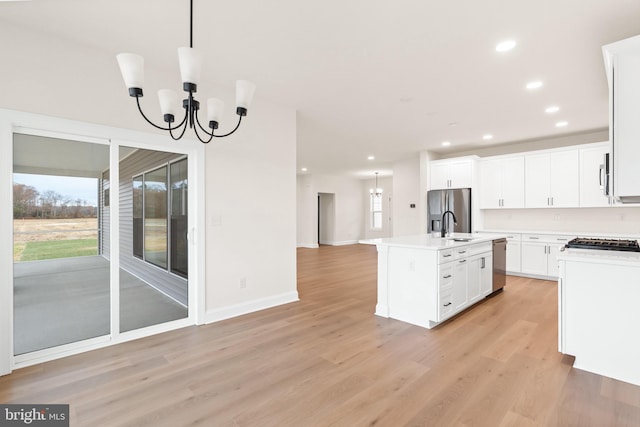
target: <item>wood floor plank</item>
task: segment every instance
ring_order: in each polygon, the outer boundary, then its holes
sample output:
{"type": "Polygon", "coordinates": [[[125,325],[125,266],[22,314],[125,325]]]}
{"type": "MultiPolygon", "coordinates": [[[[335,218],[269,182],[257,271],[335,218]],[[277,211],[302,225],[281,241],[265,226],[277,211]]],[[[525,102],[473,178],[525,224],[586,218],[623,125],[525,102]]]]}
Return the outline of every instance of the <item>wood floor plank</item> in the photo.
{"type": "Polygon", "coordinates": [[[323,426],[488,426],[640,426],[640,387],[572,369],[572,358],[557,353],[557,285],[553,282],[509,276],[505,290],[431,330],[374,315],[377,293],[377,255],[375,247],[365,244],[297,250],[300,301],[200,327],[190,327],[22,369],[0,379],[0,403],[69,403],[72,426],[151,426],[155,427],[210,426],[323,426]]]}

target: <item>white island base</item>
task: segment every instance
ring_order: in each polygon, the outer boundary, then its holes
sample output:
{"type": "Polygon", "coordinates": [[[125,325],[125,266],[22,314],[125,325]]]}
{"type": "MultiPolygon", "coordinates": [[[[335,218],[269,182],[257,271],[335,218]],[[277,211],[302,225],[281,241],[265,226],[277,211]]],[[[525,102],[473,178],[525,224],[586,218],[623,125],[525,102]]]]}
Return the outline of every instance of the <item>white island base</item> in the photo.
{"type": "Polygon", "coordinates": [[[560,273],[558,290],[559,316],[559,352],[576,357],[573,367],[640,386],[640,340],[638,335],[640,327],[640,254],[611,251],[569,249],[559,255],[560,273]]]}
{"type": "Polygon", "coordinates": [[[378,301],[376,307],[376,315],[399,320],[430,329],[484,298],[492,292],[493,270],[492,242],[496,235],[464,234],[455,233],[449,240],[427,234],[384,239],[375,239],[367,243],[376,243],[378,254],[378,301]],[[463,239],[468,237],[469,241],[456,241],[452,238],[463,239]]]}

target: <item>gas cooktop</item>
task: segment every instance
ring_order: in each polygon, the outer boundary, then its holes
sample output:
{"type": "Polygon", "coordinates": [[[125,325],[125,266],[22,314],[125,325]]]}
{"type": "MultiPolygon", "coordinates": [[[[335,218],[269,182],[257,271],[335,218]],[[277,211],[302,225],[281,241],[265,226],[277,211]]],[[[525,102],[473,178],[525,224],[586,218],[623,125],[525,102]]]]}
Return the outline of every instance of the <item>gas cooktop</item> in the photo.
{"type": "Polygon", "coordinates": [[[623,251],[640,252],[640,246],[637,240],[611,239],[589,238],[582,238],[578,237],[568,242],[565,247],[569,248],[588,249],[606,250],[623,251]]]}

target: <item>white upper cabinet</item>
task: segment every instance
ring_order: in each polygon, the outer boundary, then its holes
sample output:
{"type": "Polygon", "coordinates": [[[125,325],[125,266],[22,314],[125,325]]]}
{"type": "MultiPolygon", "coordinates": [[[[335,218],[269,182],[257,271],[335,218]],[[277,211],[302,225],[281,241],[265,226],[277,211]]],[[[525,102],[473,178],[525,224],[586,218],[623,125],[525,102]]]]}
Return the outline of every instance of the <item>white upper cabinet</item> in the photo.
{"type": "Polygon", "coordinates": [[[557,207],[579,207],[579,154],[578,150],[556,152],[530,155],[525,156],[525,207],[530,208],[557,207]]]}
{"type": "Polygon", "coordinates": [[[604,167],[605,154],[611,153],[609,144],[593,147],[580,149],[580,207],[605,207],[610,205],[610,198],[604,194],[604,167]]]}
{"type": "Polygon", "coordinates": [[[524,160],[524,156],[518,156],[504,158],[483,160],[479,162],[479,173],[480,209],[486,209],[509,208],[524,208],[524,202],[525,175],[524,160]]]}
{"type": "Polygon", "coordinates": [[[603,47],[610,94],[609,99],[609,130],[613,148],[612,154],[613,158],[612,166],[613,178],[613,196],[623,203],[640,202],[640,169],[637,162],[640,157],[640,120],[638,116],[640,109],[640,36],[635,36],[603,47]]]}
{"type": "Polygon", "coordinates": [[[438,160],[430,162],[430,172],[429,189],[435,189],[462,188],[468,188],[472,187],[473,166],[473,160],[468,158],[461,158],[459,159],[452,159],[438,160]]]}

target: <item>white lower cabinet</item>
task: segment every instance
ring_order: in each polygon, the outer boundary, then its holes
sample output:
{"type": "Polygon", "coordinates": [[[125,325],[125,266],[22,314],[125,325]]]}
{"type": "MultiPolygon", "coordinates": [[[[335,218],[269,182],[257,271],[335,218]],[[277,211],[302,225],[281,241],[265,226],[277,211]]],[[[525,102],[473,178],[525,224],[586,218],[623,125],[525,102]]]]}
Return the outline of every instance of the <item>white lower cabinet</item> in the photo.
{"type": "Polygon", "coordinates": [[[576,236],[523,234],[521,245],[521,273],[557,279],[558,275],[558,264],[557,257],[562,246],[576,236]]]}
{"type": "Polygon", "coordinates": [[[512,233],[507,235],[506,265],[506,269],[507,273],[521,273],[521,234],[512,233]]]}
{"type": "Polygon", "coordinates": [[[468,260],[466,259],[461,259],[454,262],[453,273],[453,301],[454,311],[459,311],[467,306],[468,300],[467,288],[468,286],[468,260]]]}
{"type": "Polygon", "coordinates": [[[492,247],[491,242],[463,247],[451,254],[456,260],[446,262],[439,265],[439,295],[438,322],[442,321],[484,298],[492,292],[493,269],[492,247]]]}

